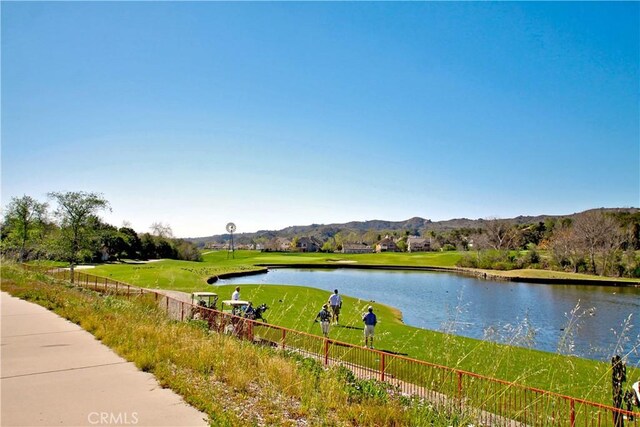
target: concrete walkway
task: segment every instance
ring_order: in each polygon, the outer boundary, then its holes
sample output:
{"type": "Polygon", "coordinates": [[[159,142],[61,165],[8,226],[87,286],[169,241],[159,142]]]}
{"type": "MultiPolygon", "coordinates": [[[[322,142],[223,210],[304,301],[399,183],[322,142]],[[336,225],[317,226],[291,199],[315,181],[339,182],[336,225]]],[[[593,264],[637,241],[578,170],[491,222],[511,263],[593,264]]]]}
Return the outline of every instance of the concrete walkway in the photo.
{"type": "Polygon", "coordinates": [[[138,370],[133,363],[127,362],[78,326],[37,305],[23,301],[0,292],[1,320],[0,426],[90,426],[95,425],[180,426],[206,426],[207,416],[185,403],[180,396],[167,389],[162,389],[152,375],[138,370]]]}

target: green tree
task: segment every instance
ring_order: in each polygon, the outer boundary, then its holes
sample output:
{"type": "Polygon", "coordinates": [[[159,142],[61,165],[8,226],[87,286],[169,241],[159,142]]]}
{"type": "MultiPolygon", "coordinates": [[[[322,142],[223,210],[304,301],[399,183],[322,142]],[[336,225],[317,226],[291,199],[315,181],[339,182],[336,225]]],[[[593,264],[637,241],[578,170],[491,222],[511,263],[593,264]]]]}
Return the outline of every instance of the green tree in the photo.
{"type": "Polygon", "coordinates": [[[95,258],[100,261],[107,260],[103,258],[106,254],[109,259],[114,258],[118,261],[127,250],[128,244],[123,234],[115,227],[111,225],[103,223],[96,218],[98,224],[96,228],[97,232],[98,248],[95,258]]]}
{"type": "Polygon", "coordinates": [[[331,237],[323,243],[321,250],[324,252],[333,253],[336,249],[336,245],[335,238],[331,237]]]}
{"type": "Polygon", "coordinates": [[[299,238],[298,236],[295,236],[291,241],[290,247],[291,251],[296,251],[298,246],[299,238]]]}
{"type": "Polygon", "coordinates": [[[18,198],[14,197],[7,207],[4,219],[3,229],[3,249],[15,249],[18,253],[18,261],[23,262],[32,241],[42,237],[45,227],[47,211],[47,203],[41,203],[29,196],[25,196],[18,198]]]}
{"type": "Polygon", "coordinates": [[[377,230],[370,229],[362,236],[362,240],[364,244],[372,245],[381,240],[381,237],[377,230]]]}
{"type": "Polygon", "coordinates": [[[545,223],[541,222],[536,223],[538,224],[530,224],[522,225],[520,228],[521,241],[520,242],[522,248],[527,248],[530,244],[537,245],[543,240],[546,233],[546,228],[545,223]]]}
{"type": "Polygon", "coordinates": [[[122,226],[118,231],[122,237],[125,244],[123,253],[118,257],[121,258],[136,259],[140,259],[142,255],[142,248],[141,241],[138,235],[132,228],[122,226]]]}
{"type": "Polygon", "coordinates": [[[148,233],[143,233],[140,238],[141,256],[142,259],[149,259],[158,258],[157,252],[156,243],[152,235],[148,233]]]}
{"type": "Polygon", "coordinates": [[[177,259],[188,261],[194,261],[198,262],[202,261],[202,256],[196,245],[190,242],[180,239],[178,239],[173,242],[175,246],[175,251],[177,259]]]}
{"type": "Polygon", "coordinates": [[[110,209],[109,202],[97,193],[79,191],[62,193],[58,192],[49,193],[49,196],[57,202],[57,208],[54,214],[58,220],[61,232],[57,244],[63,259],[69,262],[71,273],[71,282],[73,283],[75,266],[82,257],[82,251],[91,250],[91,244],[95,235],[96,227],[95,214],[104,209],[110,209]]]}
{"type": "Polygon", "coordinates": [[[405,235],[396,241],[396,244],[399,250],[403,252],[406,252],[407,250],[407,235],[405,235]]]}

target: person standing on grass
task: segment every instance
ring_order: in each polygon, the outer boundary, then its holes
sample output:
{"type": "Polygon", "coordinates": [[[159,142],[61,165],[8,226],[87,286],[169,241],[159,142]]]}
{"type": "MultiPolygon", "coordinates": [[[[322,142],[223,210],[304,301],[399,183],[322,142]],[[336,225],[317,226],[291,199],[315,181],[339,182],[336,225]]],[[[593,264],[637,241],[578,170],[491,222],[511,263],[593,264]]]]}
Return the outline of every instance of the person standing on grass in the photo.
{"type": "Polygon", "coordinates": [[[368,312],[363,315],[362,319],[365,325],[364,331],[365,341],[365,347],[373,348],[374,330],[375,326],[377,323],[377,318],[373,311],[373,306],[368,306],[368,312]],[[370,339],[370,344],[368,343],[370,339]]]}
{"type": "Polygon", "coordinates": [[[321,329],[324,337],[328,337],[330,321],[331,319],[331,314],[328,310],[328,305],[324,304],[321,310],[317,315],[314,321],[316,322],[320,320],[321,329]]]}
{"type": "Polygon", "coordinates": [[[234,301],[238,301],[240,298],[240,287],[236,287],[234,292],[232,294],[231,299],[234,301]]]}
{"type": "Polygon", "coordinates": [[[342,306],[342,301],[337,289],[335,289],[333,294],[329,298],[329,305],[331,306],[332,314],[332,322],[336,325],[338,324],[340,311],[342,306]]]}

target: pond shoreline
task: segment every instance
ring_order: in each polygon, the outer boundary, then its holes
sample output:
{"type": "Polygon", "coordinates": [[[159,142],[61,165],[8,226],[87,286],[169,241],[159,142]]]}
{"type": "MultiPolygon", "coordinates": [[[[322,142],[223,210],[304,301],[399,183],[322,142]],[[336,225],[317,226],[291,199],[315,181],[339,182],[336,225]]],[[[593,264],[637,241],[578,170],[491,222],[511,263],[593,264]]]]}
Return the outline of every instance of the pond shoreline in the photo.
{"type": "Polygon", "coordinates": [[[229,279],[239,277],[251,276],[253,275],[264,274],[268,272],[268,267],[264,267],[257,270],[241,271],[232,272],[226,273],[222,273],[218,275],[209,277],[206,282],[211,285],[215,283],[219,280],[229,279]]]}
{"type": "Polygon", "coordinates": [[[261,263],[254,266],[259,267],[264,267],[265,270],[247,272],[231,273],[233,276],[222,277],[223,275],[218,276],[220,279],[248,275],[266,273],[269,268],[288,268],[345,269],[378,270],[411,271],[422,271],[443,272],[459,274],[485,279],[514,282],[549,284],[582,285],[640,288],[640,282],[631,282],[612,279],[548,278],[543,278],[520,276],[507,276],[482,270],[454,267],[418,266],[386,265],[359,264],[293,263],[288,264],[276,263],[261,263]]]}

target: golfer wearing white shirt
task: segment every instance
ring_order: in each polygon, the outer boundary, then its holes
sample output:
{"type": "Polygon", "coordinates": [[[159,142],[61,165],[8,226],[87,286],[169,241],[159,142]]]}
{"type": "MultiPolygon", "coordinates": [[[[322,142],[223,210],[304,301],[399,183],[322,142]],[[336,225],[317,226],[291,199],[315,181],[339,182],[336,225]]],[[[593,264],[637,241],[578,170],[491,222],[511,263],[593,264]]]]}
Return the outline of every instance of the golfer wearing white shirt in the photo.
{"type": "Polygon", "coordinates": [[[338,325],[340,310],[342,305],[342,301],[337,289],[335,289],[333,294],[329,297],[329,304],[332,310],[332,320],[334,324],[338,325]]]}

